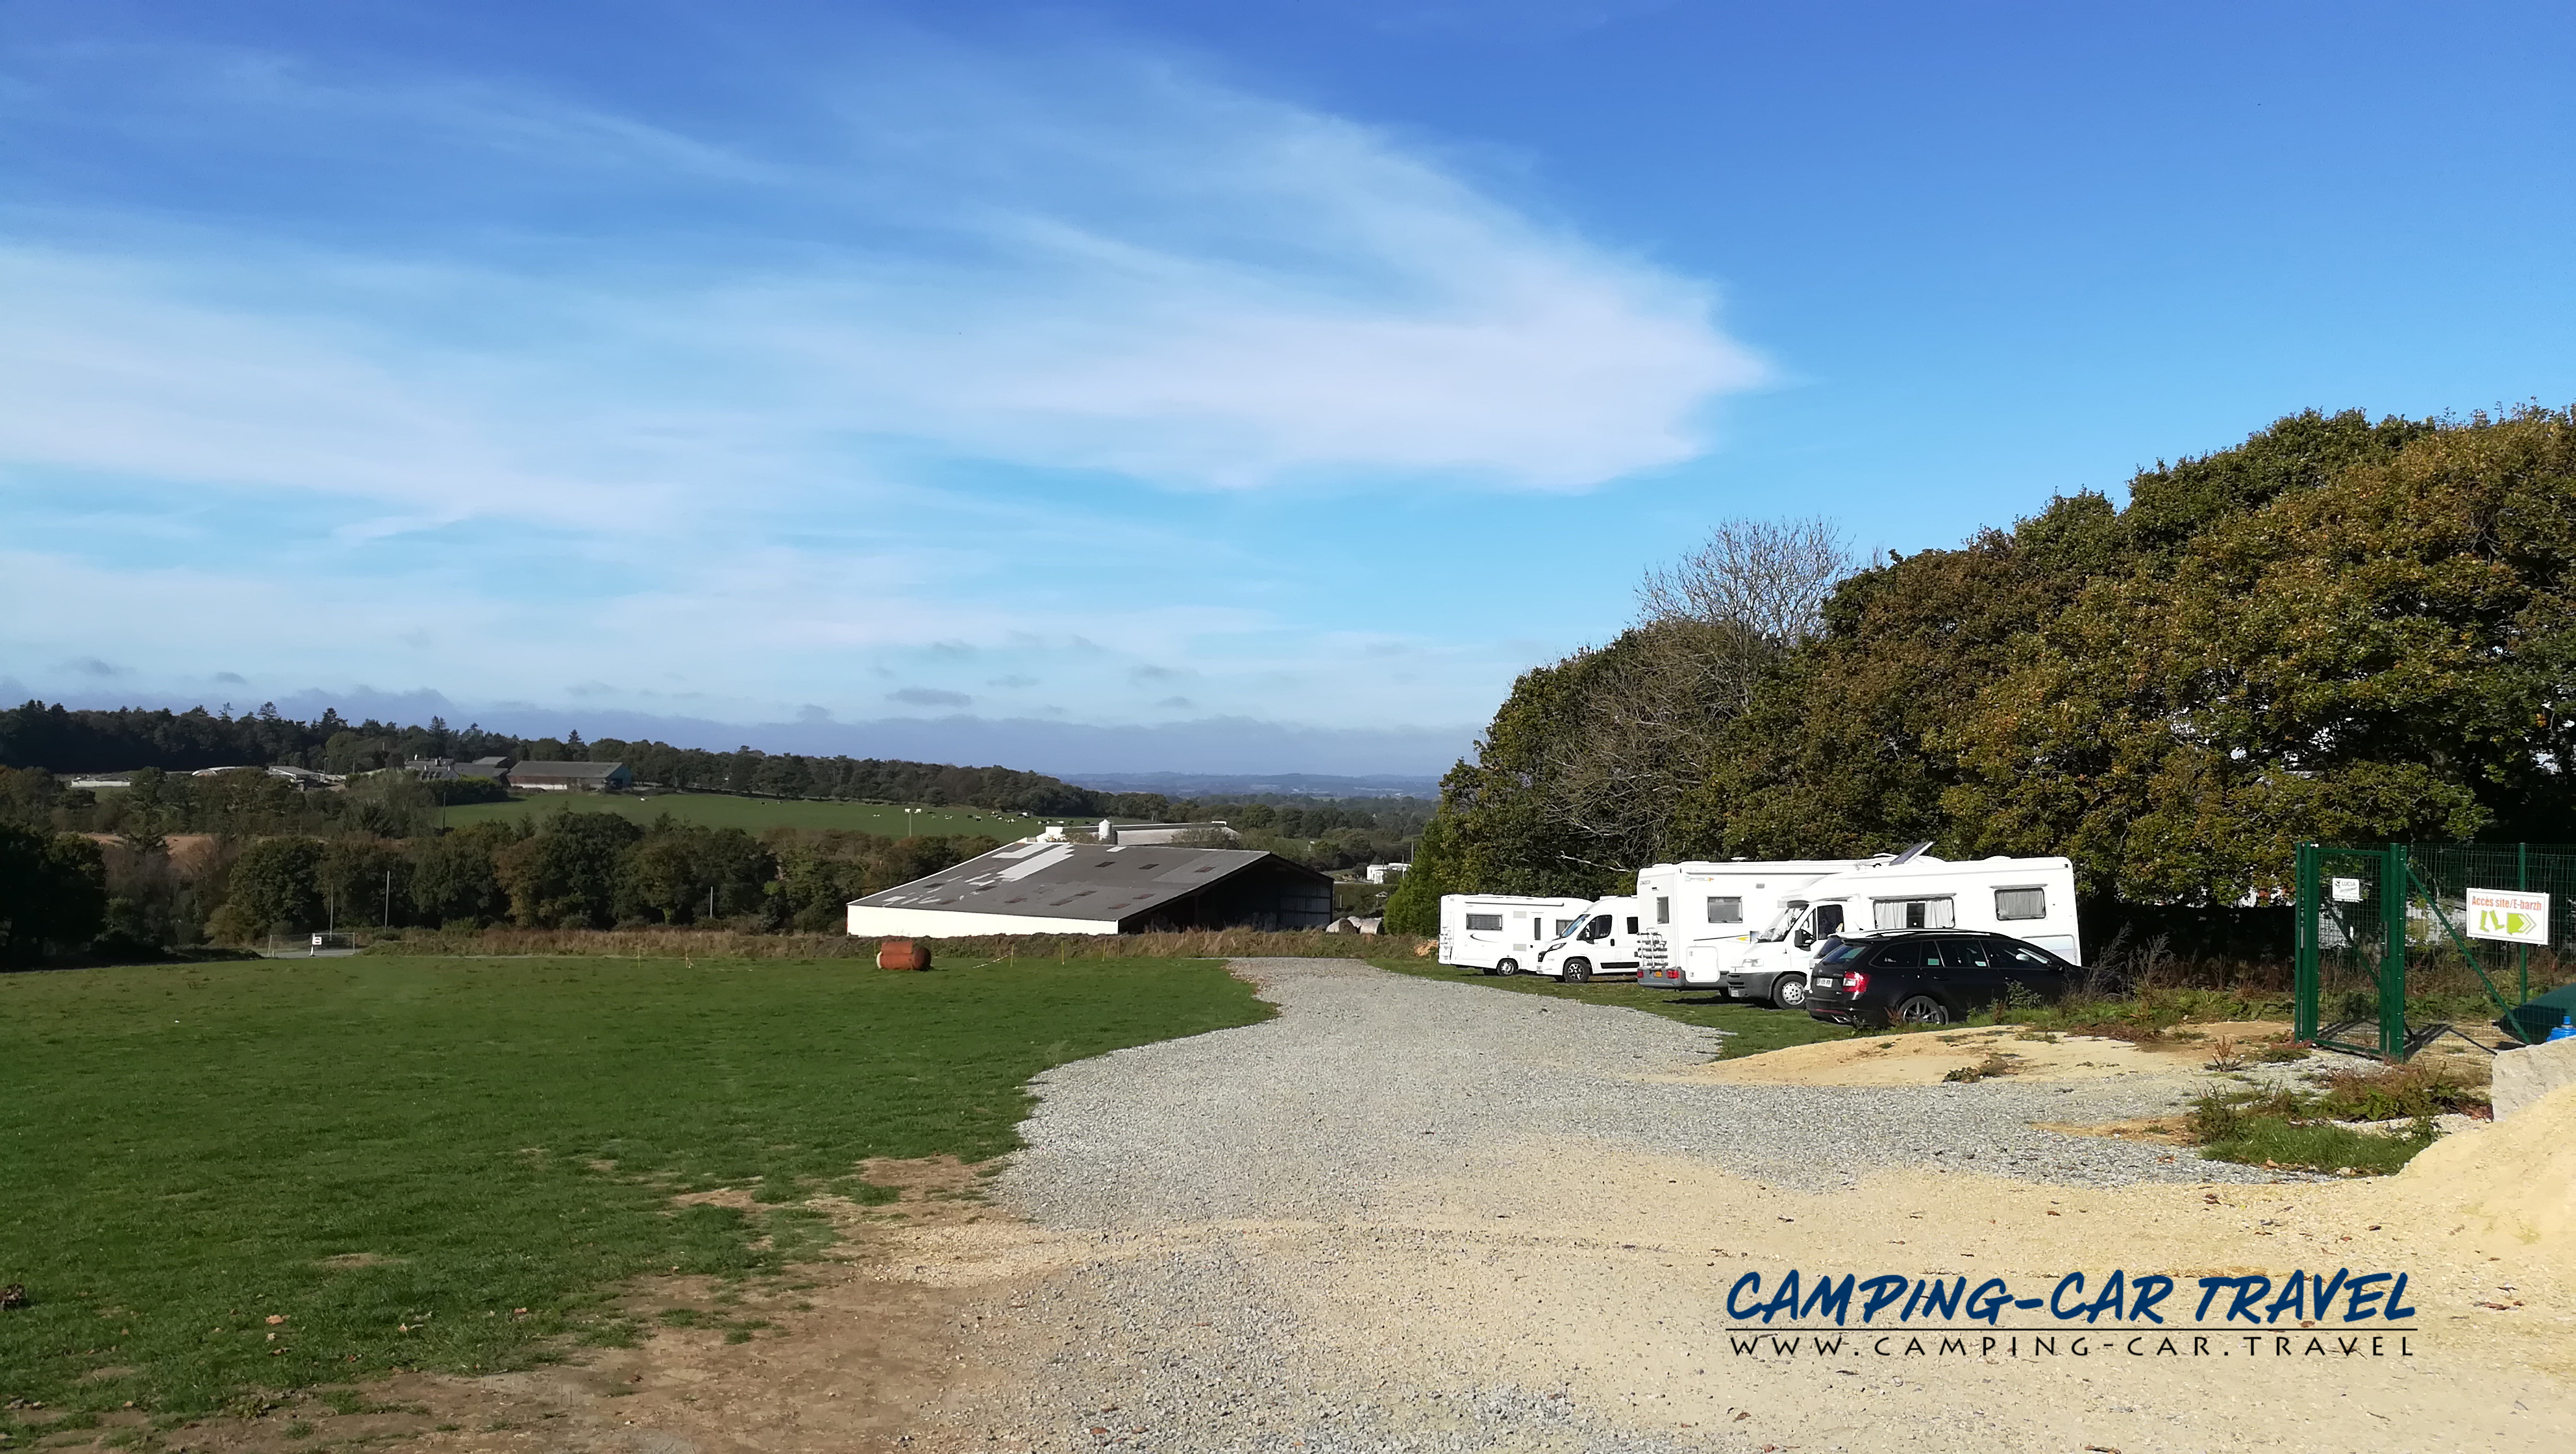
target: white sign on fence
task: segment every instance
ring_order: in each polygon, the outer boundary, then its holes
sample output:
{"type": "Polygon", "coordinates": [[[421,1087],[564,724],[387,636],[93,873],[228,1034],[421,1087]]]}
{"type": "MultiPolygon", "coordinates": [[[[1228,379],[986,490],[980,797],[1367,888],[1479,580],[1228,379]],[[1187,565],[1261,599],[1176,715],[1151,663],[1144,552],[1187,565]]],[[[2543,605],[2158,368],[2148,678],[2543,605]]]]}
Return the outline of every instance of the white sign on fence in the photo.
{"type": "Polygon", "coordinates": [[[2550,898],[2549,894],[2472,888],[2466,890],[2467,936],[2478,938],[2547,946],[2550,942],[2550,898]]]}
{"type": "Polygon", "coordinates": [[[2331,880],[2332,897],[2335,902],[2361,902],[2363,898],[2362,879],[2347,877],[2336,877],[2331,880]]]}

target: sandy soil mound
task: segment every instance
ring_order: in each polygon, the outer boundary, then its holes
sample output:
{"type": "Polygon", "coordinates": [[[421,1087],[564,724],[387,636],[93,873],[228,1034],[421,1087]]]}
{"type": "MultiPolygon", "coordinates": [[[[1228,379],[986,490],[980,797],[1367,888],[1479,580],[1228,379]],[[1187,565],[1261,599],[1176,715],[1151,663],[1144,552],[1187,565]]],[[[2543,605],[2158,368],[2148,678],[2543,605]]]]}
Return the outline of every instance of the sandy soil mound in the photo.
{"type": "Polygon", "coordinates": [[[2006,1057],[2010,1076],[2035,1081],[2091,1079],[2138,1073],[2170,1074],[2202,1065],[2223,1038],[2247,1047],[2290,1030],[2285,1022],[2247,1021],[2190,1025],[2193,1038],[2145,1049],[2125,1041],[2076,1035],[2038,1034],[2013,1026],[1895,1034],[1790,1047],[1739,1060],[1723,1060],[1671,1079],[1691,1083],[1860,1086],[1915,1086],[1941,1083],[1951,1071],[1980,1065],[1991,1057],[2006,1057]]]}
{"type": "Polygon", "coordinates": [[[2467,1228],[2486,1234],[2481,1240],[2560,1249],[2576,1241],[2576,1085],[2561,1088],[2509,1118],[2449,1135],[2412,1159],[2389,1188],[2403,1210],[2429,1217],[2460,1220],[2467,1228]]]}

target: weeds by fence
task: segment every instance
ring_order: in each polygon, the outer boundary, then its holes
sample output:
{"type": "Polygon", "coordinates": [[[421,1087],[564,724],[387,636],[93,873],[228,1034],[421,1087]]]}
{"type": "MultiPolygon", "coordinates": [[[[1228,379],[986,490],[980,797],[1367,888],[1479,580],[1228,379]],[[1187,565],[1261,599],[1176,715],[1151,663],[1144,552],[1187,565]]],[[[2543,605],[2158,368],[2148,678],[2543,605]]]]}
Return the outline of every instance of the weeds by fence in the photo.
{"type": "MultiPolygon", "coordinates": [[[[506,956],[610,956],[643,958],[874,959],[881,940],[840,934],[751,933],[727,930],[665,929],[591,931],[495,928],[460,932],[425,930],[379,932],[361,952],[370,955],[506,956]]],[[[932,952],[935,966],[1020,959],[1315,957],[1360,959],[1411,956],[1422,941],[1410,937],[1226,929],[1116,935],[992,936],[921,940],[932,952]]]]}

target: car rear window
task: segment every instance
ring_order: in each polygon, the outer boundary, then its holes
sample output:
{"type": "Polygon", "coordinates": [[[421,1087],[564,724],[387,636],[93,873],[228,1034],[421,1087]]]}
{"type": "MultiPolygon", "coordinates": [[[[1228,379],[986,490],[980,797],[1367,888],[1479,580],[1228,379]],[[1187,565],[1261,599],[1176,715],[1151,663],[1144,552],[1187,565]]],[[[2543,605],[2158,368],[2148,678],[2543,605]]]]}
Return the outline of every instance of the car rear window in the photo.
{"type": "Polygon", "coordinates": [[[1950,967],[1987,968],[1988,964],[1986,950],[1981,942],[1973,940],[1944,940],[1940,946],[1950,967]]]}
{"type": "Polygon", "coordinates": [[[1926,966],[1926,944],[1922,941],[1904,941],[1881,946],[1872,962],[1873,967],[1884,969],[1919,969],[1926,966]]]}

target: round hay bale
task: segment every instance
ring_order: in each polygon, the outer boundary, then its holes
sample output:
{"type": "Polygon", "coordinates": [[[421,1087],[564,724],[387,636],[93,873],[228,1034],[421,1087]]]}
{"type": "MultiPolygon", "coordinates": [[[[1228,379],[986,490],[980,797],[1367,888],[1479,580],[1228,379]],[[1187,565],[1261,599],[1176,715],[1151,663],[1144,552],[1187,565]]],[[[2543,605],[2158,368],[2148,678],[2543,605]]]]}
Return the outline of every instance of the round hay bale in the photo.
{"type": "Polygon", "coordinates": [[[931,955],[927,946],[908,939],[890,939],[882,942],[877,958],[877,965],[883,970],[914,971],[927,970],[931,965],[931,955]]]}

